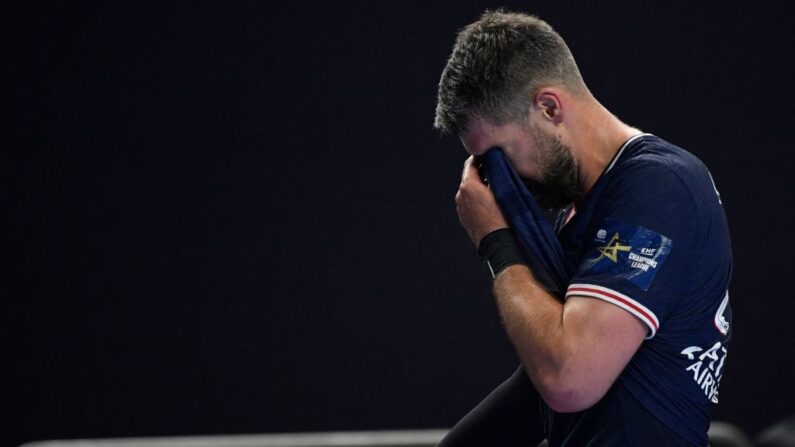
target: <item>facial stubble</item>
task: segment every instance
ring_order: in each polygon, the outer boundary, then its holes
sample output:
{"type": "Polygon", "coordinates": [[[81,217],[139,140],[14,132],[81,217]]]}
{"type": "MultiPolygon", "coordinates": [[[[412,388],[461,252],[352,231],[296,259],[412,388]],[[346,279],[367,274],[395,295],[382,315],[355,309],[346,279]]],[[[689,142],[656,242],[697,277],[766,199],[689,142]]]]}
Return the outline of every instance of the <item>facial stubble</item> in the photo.
{"type": "Polygon", "coordinates": [[[531,131],[540,152],[541,173],[542,177],[540,181],[524,179],[526,185],[531,194],[535,197],[541,207],[545,209],[560,209],[572,203],[579,194],[579,171],[577,163],[573,156],[570,148],[562,143],[559,137],[545,132],[537,126],[532,126],[531,131]]]}

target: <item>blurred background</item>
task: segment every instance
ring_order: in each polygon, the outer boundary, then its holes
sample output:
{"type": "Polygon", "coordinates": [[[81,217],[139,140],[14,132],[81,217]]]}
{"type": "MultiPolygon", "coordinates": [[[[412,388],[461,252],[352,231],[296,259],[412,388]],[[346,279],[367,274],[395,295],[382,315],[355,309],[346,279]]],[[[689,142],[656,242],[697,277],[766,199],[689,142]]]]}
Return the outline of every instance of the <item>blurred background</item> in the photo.
{"type": "Polygon", "coordinates": [[[457,31],[487,9],[501,6],[538,15],[552,24],[568,42],[594,95],[622,120],[692,151],[708,165],[719,188],[732,231],[735,269],[731,294],[735,329],[715,418],[732,422],[752,434],[795,411],[792,248],[793,26],[785,3],[727,3],[510,1],[370,2],[178,2],[28,3],[5,8],[3,32],[6,45],[6,142],[3,149],[10,247],[3,283],[5,415],[0,444],[13,445],[35,439],[450,427],[519,364],[499,321],[486,275],[456,216],[453,201],[465,153],[456,137],[440,137],[432,128],[437,83],[457,31]]]}

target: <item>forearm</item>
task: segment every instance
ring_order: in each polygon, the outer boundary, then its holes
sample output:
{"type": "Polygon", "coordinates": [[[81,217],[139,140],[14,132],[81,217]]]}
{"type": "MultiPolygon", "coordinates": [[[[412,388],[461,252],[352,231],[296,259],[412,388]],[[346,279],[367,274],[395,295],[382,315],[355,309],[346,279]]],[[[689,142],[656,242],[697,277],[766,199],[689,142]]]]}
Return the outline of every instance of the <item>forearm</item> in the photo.
{"type": "Polygon", "coordinates": [[[540,285],[526,266],[515,263],[523,260],[517,245],[496,232],[509,227],[488,187],[479,179],[477,170],[472,164],[474,157],[469,157],[466,162],[456,199],[457,210],[462,224],[493,272],[502,270],[495,279],[494,292],[505,327],[532,382],[552,409],[561,412],[579,411],[592,405],[604,395],[637,350],[646,335],[646,329],[642,322],[624,309],[606,301],[586,297],[570,296],[565,305],[559,302],[540,285]]]}
{"type": "Polygon", "coordinates": [[[506,332],[514,345],[521,360],[532,382],[550,406],[559,411],[575,411],[586,405],[593,404],[585,393],[579,376],[584,369],[578,363],[575,348],[579,345],[574,339],[577,335],[576,328],[565,324],[563,305],[537,282],[528,268],[522,265],[515,265],[506,269],[496,277],[493,290],[506,332]]]}

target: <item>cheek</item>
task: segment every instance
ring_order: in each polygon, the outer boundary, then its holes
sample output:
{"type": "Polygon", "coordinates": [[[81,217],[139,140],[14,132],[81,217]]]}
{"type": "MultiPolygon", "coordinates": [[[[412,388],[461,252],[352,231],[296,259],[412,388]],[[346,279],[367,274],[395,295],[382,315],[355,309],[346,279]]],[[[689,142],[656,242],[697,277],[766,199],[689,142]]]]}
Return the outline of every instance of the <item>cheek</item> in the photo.
{"type": "Polygon", "coordinates": [[[519,175],[521,177],[527,180],[538,181],[542,178],[541,171],[541,160],[539,160],[538,153],[533,151],[529,151],[521,154],[514,154],[508,157],[512,165],[519,175]]]}

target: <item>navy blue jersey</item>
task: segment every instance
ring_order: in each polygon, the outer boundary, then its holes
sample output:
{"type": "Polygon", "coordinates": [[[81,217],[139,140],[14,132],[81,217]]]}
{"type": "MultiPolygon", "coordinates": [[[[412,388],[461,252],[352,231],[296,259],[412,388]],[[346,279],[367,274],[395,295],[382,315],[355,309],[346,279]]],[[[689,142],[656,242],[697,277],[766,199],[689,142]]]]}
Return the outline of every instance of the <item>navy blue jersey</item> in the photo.
{"type": "MultiPolygon", "coordinates": [[[[706,167],[692,154],[650,134],[641,134],[627,141],[577,209],[564,210],[557,229],[568,267],[575,272],[565,297],[581,296],[604,300],[631,313],[648,328],[648,335],[605,398],[593,408],[574,415],[554,415],[556,427],[550,437],[554,444],[573,442],[579,431],[591,437],[608,421],[635,421],[643,411],[655,419],[644,430],[660,442],[664,436],[655,432],[670,430],[675,437],[696,445],[706,445],[711,408],[718,400],[718,389],[731,336],[731,309],[728,303],[728,287],[732,266],[728,227],[718,192],[706,167]]],[[[623,426],[624,436],[634,428],[623,426]]]]}

